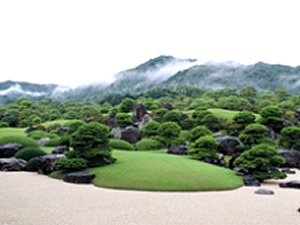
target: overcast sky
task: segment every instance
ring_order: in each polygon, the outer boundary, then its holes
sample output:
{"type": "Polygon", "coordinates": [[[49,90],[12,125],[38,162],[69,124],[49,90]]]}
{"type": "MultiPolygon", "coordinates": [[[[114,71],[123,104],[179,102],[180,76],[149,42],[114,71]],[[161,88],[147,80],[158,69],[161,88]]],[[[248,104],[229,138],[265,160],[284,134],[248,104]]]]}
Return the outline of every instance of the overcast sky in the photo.
{"type": "Polygon", "coordinates": [[[75,86],[82,83],[93,82],[111,81],[115,73],[132,68],[150,59],[162,55],[170,55],[180,58],[197,58],[200,62],[213,61],[219,62],[232,60],[242,64],[253,64],[259,61],[275,64],[279,63],[293,66],[300,65],[300,32],[299,27],[300,15],[299,10],[300,2],[291,0],[274,1],[264,0],[257,1],[237,0],[184,0],[180,1],[156,0],[99,0],[95,1],[59,0],[22,0],[6,1],[2,0],[0,4],[0,81],[10,80],[40,83],[54,83],[75,86]]]}

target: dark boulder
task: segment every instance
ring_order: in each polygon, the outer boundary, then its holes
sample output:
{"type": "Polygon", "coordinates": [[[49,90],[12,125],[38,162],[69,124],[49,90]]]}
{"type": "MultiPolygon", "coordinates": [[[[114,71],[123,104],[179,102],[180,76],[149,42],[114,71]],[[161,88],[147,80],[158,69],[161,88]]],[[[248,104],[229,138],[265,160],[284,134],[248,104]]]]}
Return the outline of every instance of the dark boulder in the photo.
{"type": "Polygon", "coordinates": [[[18,159],[13,157],[9,158],[0,158],[0,170],[3,171],[21,171],[26,168],[27,163],[26,161],[22,159],[18,159]]]}
{"type": "Polygon", "coordinates": [[[165,108],[170,111],[174,109],[173,108],[172,104],[168,103],[164,103],[163,106],[165,108]]]}
{"type": "Polygon", "coordinates": [[[259,189],[254,192],[256,194],[270,195],[274,195],[274,191],[267,189],[259,189]]]}
{"type": "Polygon", "coordinates": [[[172,146],[169,148],[167,153],[171,154],[182,155],[187,155],[188,147],[183,145],[179,145],[177,146],[172,146]]]}
{"type": "Polygon", "coordinates": [[[295,188],[300,189],[300,180],[292,180],[294,181],[284,182],[279,184],[279,187],[284,188],[295,188]]]}
{"type": "Polygon", "coordinates": [[[284,120],[282,124],[284,128],[285,127],[294,126],[294,123],[292,121],[288,120],[284,120]]]}
{"type": "Polygon", "coordinates": [[[35,131],[38,129],[32,126],[29,127],[25,130],[26,135],[27,134],[31,132],[34,131],[35,131]]]}
{"type": "Polygon", "coordinates": [[[300,120],[300,109],[296,109],[294,115],[297,120],[300,120]]]}
{"type": "Polygon", "coordinates": [[[248,175],[247,175],[243,177],[243,181],[245,186],[261,186],[259,181],[252,176],[248,175]]]}
{"type": "Polygon", "coordinates": [[[272,143],[274,143],[277,138],[276,132],[270,127],[268,126],[266,126],[267,130],[267,135],[270,139],[271,137],[272,143]]]}
{"type": "Polygon", "coordinates": [[[235,154],[240,151],[236,148],[239,145],[243,145],[241,141],[238,138],[234,137],[225,136],[221,137],[217,137],[216,140],[218,143],[218,151],[223,154],[226,155],[231,155],[229,156],[235,155],[235,154]]]}
{"type": "Polygon", "coordinates": [[[76,172],[65,175],[64,180],[65,182],[81,184],[87,184],[91,183],[92,180],[95,176],[95,174],[87,172],[82,171],[80,172],[76,172]]]}
{"type": "Polygon", "coordinates": [[[226,166],[226,162],[225,162],[223,154],[219,154],[219,159],[207,157],[205,157],[201,160],[207,163],[209,163],[215,165],[224,167],[226,166]]]}
{"type": "Polygon", "coordinates": [[[146,109],[142,103],[136,103],[134,106],[133,111],[132,120],[134,124],[141,122],[143,118],[146,114],[148,114],[146,109]]]}
{"type": "Polygon", "coordinates": [[[294,150],[277,150],[278,154],[283,157],[284,157],[285,161],[286,161],[283,167],[294,168],[300,168],[300,151],[294,150]]]}
{"type": "Polygon", "coordinates": [[[56,130],[58,131],[59,136],[64,136],[67,132],[69,129],[70,128],[64,127],[63,126],[59,124],[56,126],[56,130]]]}
{"type": "Polygon", "coordinates": [[[61,154],[49,154],[42,156],[38,157],[36,162],[38,173],[47,175],[58,169],[55,163],[56,160],[61,158],[65,158],[65,155],[61,154]]]}
{"type": "Polygon", "coordinates": [[[116,127],[117,127],[116,118],[116,113],[114,112],[110,114],[108,122],[108,126],[113,128],[116,127]]]}
{"type": "Polygon", "coordinates": [[[233,169],[234,168],[234,164],[235,160],[242,154],[240,152],[236,152],[238,153],[233,154],[228,163],[228,167],[229,169],[233,169]]]}
{"type": "Polygon", "coordinates": [[[6,143],[8,144],[1,145],[0,148],[0,158],[9,158],[14,156],[16,152],[18,152],[21,148],[22,150],[23,146],[19,144],[15,143],[6,143]]]}
{"type": "Polygon", "coordinates": [[[132,144],[134,144],[138,142],[140,139],[141,141],[141,136],[135,127],[131,126],[129,126],[127,127],[123,130],[121,135],[121,139],[126,141],[132,144]]]}
{"type": "Polygon", "coordinates": [[[65,154],[68,150],[69,152],[69,149],[67,145],[62,145],[64,146],[58,146],[50,153],[55,154],[65,154]]]}
{"type": "Polygon", "coordinates": [[[288,174],[296,174],[296,171],[292,170],[289,168],[283,168],[282,167],[281,172],[288,174]]]}
{"type": "Polygon", "coordinates": [[[181,122],[182,121],[189,118],[188,114],[182,114],[180,118],[181,122]]]}

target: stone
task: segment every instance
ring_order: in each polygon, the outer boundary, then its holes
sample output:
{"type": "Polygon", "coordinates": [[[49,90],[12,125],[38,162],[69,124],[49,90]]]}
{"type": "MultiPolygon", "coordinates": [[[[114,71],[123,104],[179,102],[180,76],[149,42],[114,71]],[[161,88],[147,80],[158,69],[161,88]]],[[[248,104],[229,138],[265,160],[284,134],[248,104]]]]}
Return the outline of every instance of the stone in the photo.
{"type": "Polygon", "coordinates": [[[93,117],[89,117],[91,118],[85,118],[81,120],[86,123],[91,123],[89,122],[93,121],[93,117]]]}
{"type": "Polygon", "coordinates": [[[170,111],[174,109],[173,108],[172,104],[168,103],[164,103],[163,106],[165,108],[170,111]]]}
{"type": "Polygon", "coordinates": [[[10,157],[12,158],[0,158],[0,170],[3,171],[21,171],[26,167],[27,163],[26,161],[22,159],[18,159],[14,157],[10,157]]]}
{"type": "Polygon", "coordinates": [[[294,113],[295,118],[298,120],[300,120],[300,109],[296,109],[294,113]]]}
{"type": "Polygon", "coordinates": [[[120,139],[121,137],[121,136],[123,129],[119,127],[116,127],[112,128],[111,132],[113,136],[114,139],[120,139]]]}
{"type": "Polygon", "coordinates": [[[282,165],[283,167],[294,168],[300,168],[300,151],[294,150],[284,150],[278,149],[277,152],[280,156],[284,157],[285,161],[286,161],[284,165],[282,165]]]}
{"type": "Polygon", "coordinates": [[[243,177],[243,181],[245,186],[261,186],[259,181],[253,177],[249,175],[247,175],[243,177]]]}
{"type": "Polygon", "coordinates": [[[284,120],[282,124],[284,126],[282,127],[294,126],[294,123],[292,121],[288,120],[284,120]]]}
{"type": "Polygon", "coordinates": [[[274,195],[275,194],[274,191],[267,189],[259,189],[254,192],[256,194],[270,195],[274,195]]]}
{"type": "Polygon", "coordinates": [[[34,131],[35,131],[38,129],[32,126],[29,127],[25,130],[26,135],[27,134],[31,132],[34,131]]]}
{"type": "Polygon", "coordinates": [[[58,146],[50,153],[55,154],[65,154],[68,150],[69,152],[69,149],[67,145],[62,145],[64,146],[58,146]]]}
{"type": "Polygon", "coordinates": [[[145,114],[142,119],[141,122],[138,123],[138,126],[139,130],[143,130],[144,126],[148,123],[153,120],[151,116],[149,114],[145,114]]]}
{"type": "Polygon", "coordinates": [[[69,129],[70,128],[64,127],[63,126],[59,124],[56,126],[56,130],[58,131],[59,136],[64,136],[67,132],[69,129]]]}
{"type": "Polygon", "coordinates": [[[292,170],[289,168],[283,168],[282,167],[281,172],[283,172],[287,174],[296,174],[296,171],[292,170]]]}
{"type": "Polygon", "coordinates": [[[247,174],[250,172],[246,169],[238,167],[235,167],[231,170],[237,173],[247,174]]]}
{"type": "Polygon", "coordinates": [[[138,142],[140,139],[141,141],[141,136],[135,127],[131,126],[129,126],[125,128],[122,132],[121,136],[121,140],[124,140],[130,143],[130,144],[134,144],[138,142]]]}
{"type": "Polygon", "coordinates": [[[141,122],[143,118],[146,114],[148,114],[146,109],[142,103],[136,103],[134,106],[133,111],[132,120],[134,124],[141,122]]]}
{"type": "Polygon", "coordinates": [[[297,211],[300,213],[300,206],[297,211]]]}
{"type": "Polygon", "coordinates": [[[116,118],[116,113],[114,112],[110,114],[108,122],[108,126],[113,128],[116,127],[117,127],[116,119],[115,116],[116,118]]]}
{"type": "Polygon", "coordinates": [[[92,180],[95,176],[95,174],[87,172],[82,171],[80,172],[76,172],[65,175],[64,180],[65,182],[81,184],[87,184],[91,183],[92,180]]]}
{"type": "Polygon", "coordinates": [[[188,147],[183,145],[178,145],[176,146],[172,146],[169,148],[167,153],[171,154],[182,155],[187,155],[188,147]]]}
{"type": "Polygon", "coordinates": [[[23,146],[19,144],[15,143],[6,143],[8,144],[1,145],[0,148],[0,158],[9,158],[14,156],[16,152],[18,152],[21,148],[22,150],[23,146]]]}
{"type": "Polygon", "coordinates": [[[233,169],[234,168],[234,164],[235,160],[242,154],[239,152],[238,152],[233,155],[232,156],[229,161],[228,163],[228,167],[229,169],[233,169]]]}
{"type": "Polygon", "coordinates": [[[187,114],[182,114],[180,118],[181,122],[182,121],[189,118],[189,115],[187,114]]]}
{"type": "Polygon", "coordinates": [[[223,154],[225,155],[229,155],[231,156],[239,152],[237,148],[235,148],[239,145],[243,145],[241,141],[236,137],[222,136],[224,137],[218,137],[214,139],[218,142],[218,151],[223,154]]]}
{"type": "Polygon", "coordinates": [[[55,163],[56,160],[61,158],[65,158],[66,156],[62,154],[49,154],[42,156],[38,157],[36,162],[37,168],[38,173],[47,175],[58,169],[55,163]]]}
{"type": "Polygon", "coordinates": [[[269,130],[267,130],[267,135],[270,139],[271,138],[273,144],[274,142],[277,138],[276,132],[270,127],[268,126],[265,127],[269,130]]]}
{"type": "Polygon", "coordinates": [[[46,137],[47,138],[43,138],[38,140],[37,141],[40,147],[43,147],[44,146],[46,142],[50,140],[50,138],[46,137]]]}
{"type": "Polygon", "coordinates": [[[279,183],[279,187],[284,188],[293,188],[300,189],[300,180],[295,180],[287,182],[279,183]]]}

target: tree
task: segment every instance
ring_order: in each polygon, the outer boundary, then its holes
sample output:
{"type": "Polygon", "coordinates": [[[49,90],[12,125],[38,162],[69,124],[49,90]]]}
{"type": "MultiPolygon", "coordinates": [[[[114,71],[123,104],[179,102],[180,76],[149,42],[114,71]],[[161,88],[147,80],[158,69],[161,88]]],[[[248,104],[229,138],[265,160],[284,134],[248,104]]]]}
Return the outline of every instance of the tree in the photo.
{"type": "Polygon", "coordinates": [[[132,119],[130,115],[126,113],[118,113],[116,116],[116,122],[118,125],[118,126],[123,128],[129,126],[133,124],[133,123],[132,119]]]}
{"type": "Polygon", "coordinates": [[[180,134],[181,129],[180,127],[177,123],[173,122],[165,122],[161,124],[158,129],[158,141],[159,141],[165,145],[166,147],[170,147],[172,143],[178,139],[180,134]]]}
{"type": "Polygon", "coordinates": [[[178,124],[179,126],[180,124],[181,120],[180,122],[181,114],[179,112],[173,111],[169,111],[165,113],[162,118],[162,122],[174,122],[178,124]]]}
{"type": "Polygon", "coordinates": [[[238,108],[240,105],[240,98],[238,96],[234,95],[231,95],[227,97],[221,97],[218,101],[218,107],[225,109],[234,110],[238,109],[238,108]]]}
{"type": "Polygon", "coordinates": [[[219,159],[219,157],[217,153],[217,149],[218,145],[217,141],[210,135],[206,135],[201,137],[194,142],[191,143],[188,150],[188,155],[190,155],[193,159],[197,159],[201,160],[205,158],[214,159],[219,159]]]}
{"type": "Polygon", "coordinates": [[[190,131],[190,141],[193,142],[194,142],[201,137],[207,135],[212,135],[212,133],[207,127],[202,125],[203,126],[198,126],[194,128],[190,131]]]}
{"type": "Polygon", "coordinates": [[[160,125],[157,121],[151,121],[147,123],[144,127],[142,132],[143,136],[147,137],[156,136],[158,133],[158,129],[160,125]]]}
{"type": "Polygon", "coordinates": [[[211,113],[212,114],[207,114],[202,120],[201,118],[200,124],[204,125],[205,126],[212,131],[215,132],[219,131],[221,129],[221,125],[220,121],[215,115],[211,113]]]}
{"type": "Polygon", "coordinates": [[[236,114],[235,115],[233,118],[233,125],[231,129],[230,134],[234,136],[238,136],[242,130],[244,130],[247,125],[254,123],[256,118],[254,114],[250,112],[245,110],[245,111],[240,112],[236,114]]]}
{"type": "Polygon", "coordinates": [[[238,137],[241,141],[243,144],[243,146],[240,146],[241,150],[246,150],[251,148],[252,146],[263,143],[270,143],[271,141],[271,139],[267,137],[267,130],[266,126],[259,124],[255,123],[257,124],[250,124],[247,126],[245,128],[238,137]]]}
{"type": "Polygon", "coordinates": [[[248,170],[250,174],[260,181],[273,178],[278,178],[282,179],[286,177],[286,174],[280,171],[277,167],[285,163],[285,159],[281,156],[279,156],[274,146],[264,143],[257,145],[253,146],[250,150],[244,151],[234,162],[234,166],[237,167],[248,170]]]}
{"type": "Polygon", "coordinates": [[[247,86],[240,89],[239,94],[240,97],[245,99],[249,101],[252,104],[256,103],[255,102],[256,96],[257,98],[257,93],[256,89],[252,86],[247,86]]]}
{"type": "Polygon", "coordinates": [[[298,127],[290,126],[282,129],[280,133],[279,146],[289,149],[295,149],[300,150],[300,128],[298,127]]]}
{"type": "Polygon", "coordinates": [[[261,117],[262,117],[259,121],[260,123],[271,127],[275,132],[279,132],[283,127],[282,122],[283,124],[284,119],[283,118],[283,112],[278,106],[274,105],[270,105],[263,108],[260,112],[261,117]]]}
{"type": "Polygon", "coordinates": [[[133,99],[129,98],[125,98],[121,103],[120,107],[120,111],[125,113],[133,111],[133,109],[135,102],[133,99]]]}

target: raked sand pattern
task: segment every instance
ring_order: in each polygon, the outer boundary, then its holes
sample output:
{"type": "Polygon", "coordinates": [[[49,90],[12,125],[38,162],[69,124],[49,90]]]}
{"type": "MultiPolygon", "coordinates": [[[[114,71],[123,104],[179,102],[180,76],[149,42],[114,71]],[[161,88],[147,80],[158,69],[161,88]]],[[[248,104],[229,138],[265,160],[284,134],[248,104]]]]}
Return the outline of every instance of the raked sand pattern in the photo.
{"type": "Polygon", "coordinates": [[[93,185],[73,184],[68,183],[35,173],[21,172],[0,172],[0,225],[106,225],[110,224],[119,225],[128,224],[133,225],[137,224],[150,225],[198,225],[224,225],[300,225],[300,213],[296,211],[300,206],[300,190],[287,188],[279,188],[278,183],[284,181],[300,179],[300,173],[298,169],[296,175],[290,175],[284,180],[274,180],[264,183],[261,188],[266,188],[274,191],[276,195],[263,195],[253,194],[259,187],[244,187],[231,191],[207,192],[154,192],[132,191],[114,190],[95,187],[93,185]]]}

